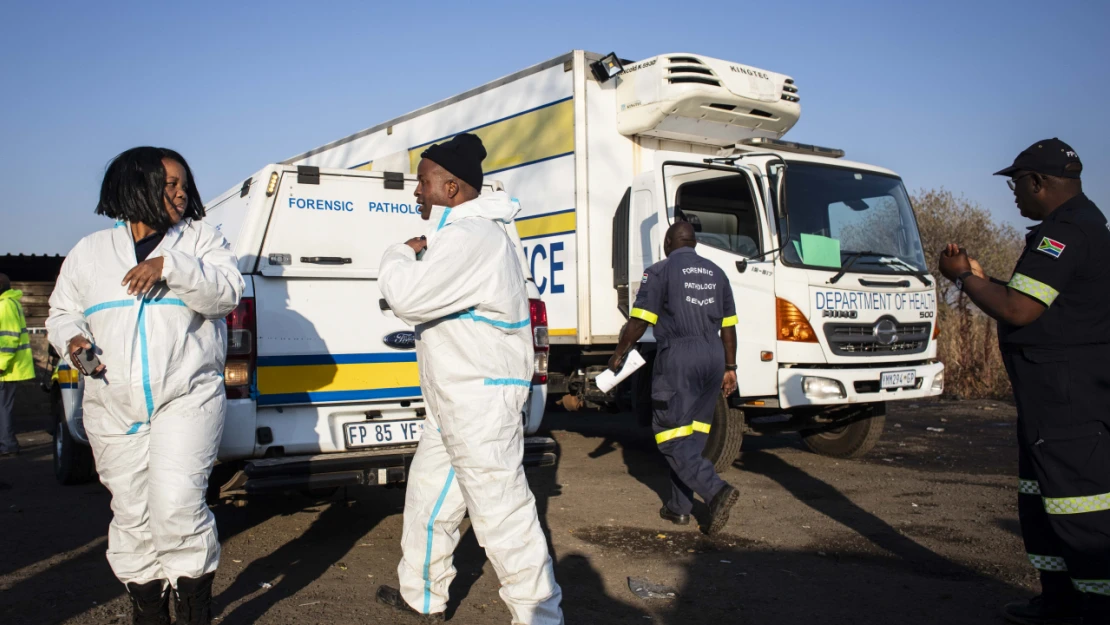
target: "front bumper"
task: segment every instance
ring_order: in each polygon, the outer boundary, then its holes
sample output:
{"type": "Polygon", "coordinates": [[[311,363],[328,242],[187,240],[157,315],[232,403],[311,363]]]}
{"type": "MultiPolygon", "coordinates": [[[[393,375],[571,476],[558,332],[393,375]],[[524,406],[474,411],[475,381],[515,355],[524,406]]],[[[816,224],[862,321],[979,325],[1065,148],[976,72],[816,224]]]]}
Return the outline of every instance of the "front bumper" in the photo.
{"type": "Polygon", "coordinates": [[[944,369],[943,362],[903,366],[898,363],[890,363],[879,366],[846,369],[832,368],[781,368],[778,373],[780,407],[785,408],[805,406],[854,404],[916,399],[940,395],[942,390],[933,390],[933,381],[944,369]],[[838,381],[842,385],[846,396],[837,398],[816,398],[807,396],[803,387],[803,380],[808,377],[824,378],[838,381]],[[917,381],[915,387],[885,390],[878,388],[882,372],[905,371],[915,371],[917,381]]]}

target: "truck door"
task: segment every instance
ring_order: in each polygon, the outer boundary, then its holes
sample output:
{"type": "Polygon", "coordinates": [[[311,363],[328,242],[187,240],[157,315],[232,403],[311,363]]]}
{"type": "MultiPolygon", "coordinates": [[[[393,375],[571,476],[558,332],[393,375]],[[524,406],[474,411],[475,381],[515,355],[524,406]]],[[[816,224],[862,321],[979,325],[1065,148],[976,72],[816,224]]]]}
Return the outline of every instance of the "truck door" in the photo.
{"type": "Polygon", "coordinates": [[[262,246],[255,283],[258,359],[257,391],[259,407],[305,404],[350,403],[406,400],[420,397],[419,382],[412,330],[379,304],[381,296],[376,280],[385,247],[428,232],[427,222],[421,220],[413,195],[415,179],[339,170],[309,171],[284,170],[281,176],[262,246]]]}
{"type": "Polygon", "coordinates": [[[742,397],[777,396],[776,328],[776,308],[773,255],[759,256],[771,250],[771,236],[756,179],[751,171],[744,168],[676,162],[664,163],[654,175],[658,193],[653,193],[654,209],[658,226],[651,237],[641,235],[644,250],[649,244],[653,255],[642,254],[643,263],[663,258],[662,243],[666,229],[677,220],[689,222],[694,228],[698,242],[697,253],[720,267],[731,284],[739,318],[737,328],[738,348],[737,355],[739,390],[742,397]]]}

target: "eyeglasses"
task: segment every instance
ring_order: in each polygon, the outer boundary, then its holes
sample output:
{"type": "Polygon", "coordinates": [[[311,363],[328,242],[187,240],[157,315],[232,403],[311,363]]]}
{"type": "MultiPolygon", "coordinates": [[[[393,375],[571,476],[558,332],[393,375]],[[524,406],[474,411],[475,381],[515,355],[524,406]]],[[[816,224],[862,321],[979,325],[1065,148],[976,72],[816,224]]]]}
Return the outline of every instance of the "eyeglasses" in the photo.
{"type": "Polygon", "coordinates": [[[1025,177],[1030,176],[1035,174],[1032,173],[1026,173],[1006,181],[1011,191],[1015,191],[1018,181],[1025,177]]]}

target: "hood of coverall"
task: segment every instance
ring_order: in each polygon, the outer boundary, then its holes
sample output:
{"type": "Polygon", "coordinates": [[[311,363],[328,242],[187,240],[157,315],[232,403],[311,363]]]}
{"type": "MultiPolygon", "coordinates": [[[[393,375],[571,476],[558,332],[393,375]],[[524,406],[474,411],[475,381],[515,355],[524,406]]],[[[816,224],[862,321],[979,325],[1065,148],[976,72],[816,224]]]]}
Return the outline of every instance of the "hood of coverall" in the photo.
{"type": "Polygon", "coordinates": [[[439,218],[437,230],[444,226],[469,217],[479,217],[503,223],[511,223],[520,210],[519,204],[514,201],[505,191],[496,191],[481,196],[452,208],[445,208],[439,218]]]}

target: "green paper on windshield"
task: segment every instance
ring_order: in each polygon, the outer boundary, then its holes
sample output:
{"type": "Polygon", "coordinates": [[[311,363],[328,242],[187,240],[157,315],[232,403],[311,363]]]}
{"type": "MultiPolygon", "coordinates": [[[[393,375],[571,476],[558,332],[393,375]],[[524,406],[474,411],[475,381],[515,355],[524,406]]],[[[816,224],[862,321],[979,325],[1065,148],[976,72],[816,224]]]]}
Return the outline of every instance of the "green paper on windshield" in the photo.
{"type": "Polygon", "coordinates": [[[840,244],[839,240],[822,236],[802,233],[800,237],[801,241],[801,257],[805,265],[841,268],[841,260],[840,244]]]}

